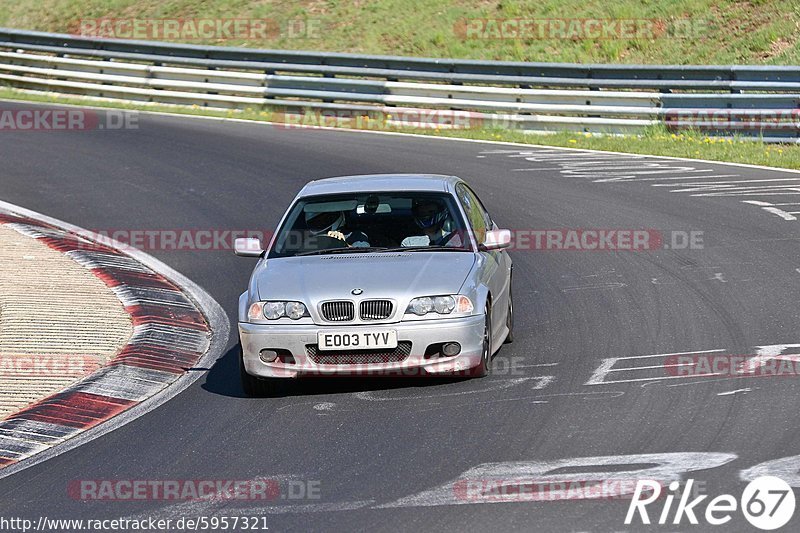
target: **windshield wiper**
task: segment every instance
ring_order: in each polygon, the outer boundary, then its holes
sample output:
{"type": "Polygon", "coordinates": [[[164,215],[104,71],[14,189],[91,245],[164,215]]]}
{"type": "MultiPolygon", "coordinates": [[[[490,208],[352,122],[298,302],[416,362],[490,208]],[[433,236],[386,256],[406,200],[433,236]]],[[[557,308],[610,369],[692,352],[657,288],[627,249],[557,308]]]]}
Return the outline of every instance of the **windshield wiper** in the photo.
{"type": "Polygon", "coordinates": [[[360,253],[373,252],[404,252],[427,251],[468,252],[468,249],[457,247],[452,247],[437,245],[427,245],[425,246],[393,247],[346,247],[325,249],[302,252],[294,254],[295,257],[302,256],[324,255],[331,254],[360,253]]]}
{"type": "Polygon", "coordinates": [[[459,252],[470,251],[460,247],[452,247],[436,245],[428,245],[426,246],[413,246],[405,247],[385,248],[380,251],[385,252],[426,251],[444,251],[459,252]]]}
{"type": "Polygon", "coordinates": [[[386,250],[386,247],[346,247],[315,250],[294,254],[295,257],[300,256],[323,255],[328,254],[351,253],[358,253],[380,251],[386,250]]]}

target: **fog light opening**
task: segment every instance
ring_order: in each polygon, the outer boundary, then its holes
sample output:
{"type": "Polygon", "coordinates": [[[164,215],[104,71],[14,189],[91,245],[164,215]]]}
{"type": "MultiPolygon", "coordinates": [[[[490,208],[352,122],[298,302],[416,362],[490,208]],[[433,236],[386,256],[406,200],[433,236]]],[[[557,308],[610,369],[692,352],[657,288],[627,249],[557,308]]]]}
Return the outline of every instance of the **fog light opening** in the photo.
{"type": "Polygon", "coordinates": [[[275,361],[278,357],[277,351],[265,349],[262,349],[259,356],[262,361],[266,363],[271,363],[275,361]]]}
{"type": "Polygon", "coordinates": [[[461,345],[456,342],[451,342],[449,343],[445,343],[442,348],[442,352],[444,356],[450,357],[455,356],[459,354],[461,350],[461,345]]]}

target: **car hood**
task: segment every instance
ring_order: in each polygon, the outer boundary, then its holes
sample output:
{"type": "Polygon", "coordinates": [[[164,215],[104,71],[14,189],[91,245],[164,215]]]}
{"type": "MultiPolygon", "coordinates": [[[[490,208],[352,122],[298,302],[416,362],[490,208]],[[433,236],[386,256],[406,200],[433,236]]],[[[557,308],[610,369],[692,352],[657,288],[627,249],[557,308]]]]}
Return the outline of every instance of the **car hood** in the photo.
{"type": "Polygon", "coordinates": [[[403,300],[419,296],[458,293],[475,262],[474,254],[469,252],[422,252],[388,253],[363,253],[267,259],[254,274],[260,300],[302,300],[307,304],[313,305],[321,300],[334,299],[353,299],[352,291],[359,288],[364,292],[357,298],[392,298],[403,300]]]}

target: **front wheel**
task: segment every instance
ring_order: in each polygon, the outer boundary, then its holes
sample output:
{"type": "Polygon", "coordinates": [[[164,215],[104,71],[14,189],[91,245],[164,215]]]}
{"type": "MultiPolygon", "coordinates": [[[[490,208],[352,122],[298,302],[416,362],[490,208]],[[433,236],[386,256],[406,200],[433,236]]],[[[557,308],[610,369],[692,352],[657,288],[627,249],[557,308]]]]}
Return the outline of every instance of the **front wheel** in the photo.
{"type": "Polygon", "coordinates": [[[473,368],[471,373],[471,377],[484,377],[490,374],[492,353],[491,354],[492,341],[491,318],[491,309],[488,302],[485,309],[485,323],[483,336],[482,355],[480,364],[473,368]]]}

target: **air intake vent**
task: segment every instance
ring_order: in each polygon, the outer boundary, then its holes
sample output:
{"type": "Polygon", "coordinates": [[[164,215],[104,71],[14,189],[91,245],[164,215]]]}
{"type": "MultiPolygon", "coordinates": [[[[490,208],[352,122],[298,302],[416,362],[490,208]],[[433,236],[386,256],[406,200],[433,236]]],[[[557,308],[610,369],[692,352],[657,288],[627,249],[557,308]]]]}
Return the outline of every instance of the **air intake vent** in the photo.
{"type": "Polygon", "coordinates": [[[363,320],[381,320],[389,318],[392,314],[393,308],[393,303],[388,300],[367,300],[360,303],[360,318],[363,320]]]}
{"type": "Polygon", "coordinates": [[[322,315],[325,320],[338,322],[354,320],[354,304],[349,301],[330,301],[322,303],[321,308],[322,315]]]}
{"type": "Polygon", "coordinates": [[[306,352],[308,357],[318,365],[379,364],[396,363],[404,361],[408,358],[412,350],[412,343],[409,341],[399,341],[397,347],[393,349],[381,350],[356,350],[348,352],[342,351],[330,352],[332,351],[319,351],[317,344],[306,345],[306,352]]]}

